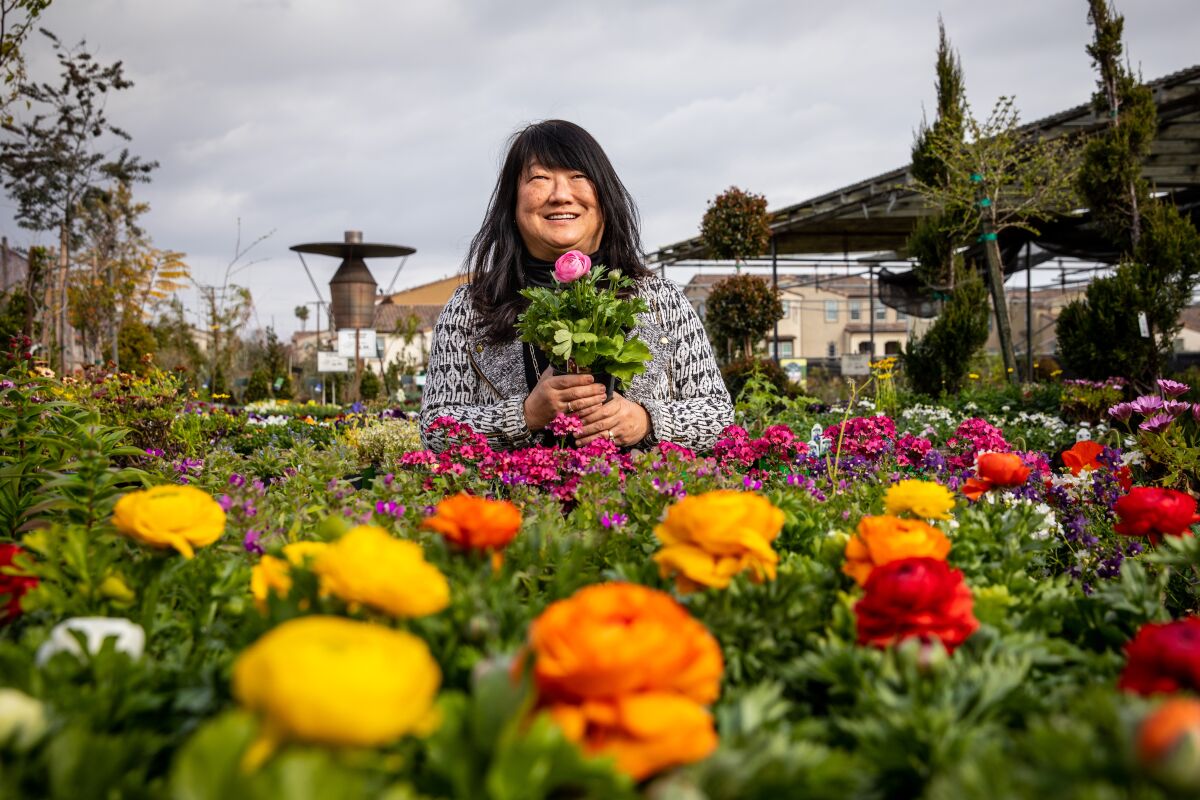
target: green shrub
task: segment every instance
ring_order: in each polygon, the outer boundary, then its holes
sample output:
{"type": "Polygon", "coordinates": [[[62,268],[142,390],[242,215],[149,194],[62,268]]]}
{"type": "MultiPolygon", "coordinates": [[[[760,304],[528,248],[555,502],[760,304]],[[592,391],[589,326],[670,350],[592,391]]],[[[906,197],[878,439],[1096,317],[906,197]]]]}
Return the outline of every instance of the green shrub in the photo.
{"type": "Polygon", "coordinates": [[[919,340],[911,340],[903,357],[904,370],[914,392],[932,397],[959,391],[968,373],[972,356],[985,343],[988,332],[987,321],[989,306],[986,288],[978,275],[972,271],[962,270],[959,274],[957,283],[942,312],[927,333],[919,340]]]}

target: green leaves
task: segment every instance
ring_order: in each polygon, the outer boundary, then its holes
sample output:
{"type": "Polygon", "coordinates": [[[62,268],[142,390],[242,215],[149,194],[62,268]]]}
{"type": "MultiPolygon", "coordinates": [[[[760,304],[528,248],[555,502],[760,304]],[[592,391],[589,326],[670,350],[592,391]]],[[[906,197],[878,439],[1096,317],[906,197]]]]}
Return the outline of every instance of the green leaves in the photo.
{"type": "Polygon", "coordinates": [[[613,374],[624,386],[635,375],[643,371],[652,354],[647,346],[632,332],[637,324],[636,315],[647,310],[646,302],[638,297],[621,298],[618,293],[632,288],[635,283],[615,270],[605,273],[604,267],[595,267],[585,276],[554,292],[541,286],[522,290],[521,294],[530,300],[530,306],[519,317],[516,325],[521,341],[531,343],[548,355],[556,370],[613,374]]]}

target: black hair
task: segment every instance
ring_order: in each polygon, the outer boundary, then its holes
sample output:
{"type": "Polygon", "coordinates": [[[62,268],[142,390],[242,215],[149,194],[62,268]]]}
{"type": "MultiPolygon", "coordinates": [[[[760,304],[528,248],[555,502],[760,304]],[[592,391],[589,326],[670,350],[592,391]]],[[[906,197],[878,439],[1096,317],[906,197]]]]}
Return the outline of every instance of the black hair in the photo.
{"type": "Polygon", "coordinates": [[[536,163],[546,168],[576,170],[586,175],[593,184],[604,228],[596,263],[618,269],[634,279],[653,275],[642,263],[639,216],[632,197],[617,175],[610,161],[597,141],[579,125],[563,120],[546,120],[528,125],[510,138],[507,153],[480,229],[472,239],[464,264],[470,280],[470,296],[486,340],[494,344],[512,339],[515,319],[529,302],[518,294],[523,285],[520,272],[525,247],[516,223],[516,204],[519,181],[531,164],[536,163]]]}

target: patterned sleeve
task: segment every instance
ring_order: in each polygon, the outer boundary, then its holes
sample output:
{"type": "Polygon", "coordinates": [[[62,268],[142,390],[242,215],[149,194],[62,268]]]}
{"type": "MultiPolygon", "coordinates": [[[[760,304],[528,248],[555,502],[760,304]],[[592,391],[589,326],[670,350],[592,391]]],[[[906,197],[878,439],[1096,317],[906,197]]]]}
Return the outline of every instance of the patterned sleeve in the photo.
{"type": "Polygon", "coordinates": [[[432,422],[441,417],[449,417],[486,436],[493,447],[509,448],[529,443],[531,436],[524,419],[524,397],[501,398],[481,381],[469,354],[468,335],[471,326],[469,288],[465,285],[458,288],[439,316],[434,328],[419,421],[421,438],[425,448],[442,452],[449,444],[448,437],[441,429],[431,430],[432,422]]]}
{"type": "Polygon", "coordinates": [[[675,284],[668,284],[663,301],[667,327],[673,331],[677,342],[670,365],[672,394],[669,400],[641,400],[651,419],[653,431],[642,444],[651,445],[667,440],[700,452],[711,448],[724,428],[733,423],[733,409],[731,399],[716,363],[710,342],[696,312],[675,284]]]}

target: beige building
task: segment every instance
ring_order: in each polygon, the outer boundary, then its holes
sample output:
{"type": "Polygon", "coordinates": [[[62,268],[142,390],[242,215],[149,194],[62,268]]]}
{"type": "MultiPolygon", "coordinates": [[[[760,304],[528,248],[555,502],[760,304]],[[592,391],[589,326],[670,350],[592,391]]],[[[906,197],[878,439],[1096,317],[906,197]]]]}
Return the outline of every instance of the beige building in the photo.
{"type": "MultiPolygon", "coordinates": [[[[780,295],[784,313],[779,323],[779,357],[783,359],[834,360],[843,355],[869,353],[873,329],[876,356],[900,353],[910,336],[926,330],[930,321],[908,316],[900,311],[885,306],[871,290],[867,278],[841,276],[829,274],[799,279],[792,275],[780,282],[780,295]]],[[[696,274],[684,289],[685,295],[703,318],[706,312],[706,301],[712,285],[729,274],[696,274]]],[[[765,341],[766,353],[773,356],[773,334],[765,341]]]]}

